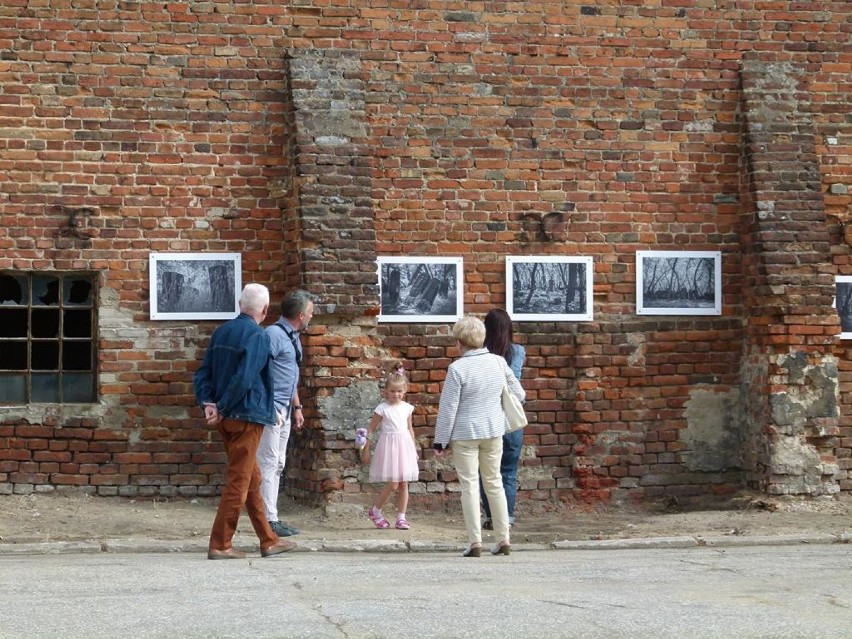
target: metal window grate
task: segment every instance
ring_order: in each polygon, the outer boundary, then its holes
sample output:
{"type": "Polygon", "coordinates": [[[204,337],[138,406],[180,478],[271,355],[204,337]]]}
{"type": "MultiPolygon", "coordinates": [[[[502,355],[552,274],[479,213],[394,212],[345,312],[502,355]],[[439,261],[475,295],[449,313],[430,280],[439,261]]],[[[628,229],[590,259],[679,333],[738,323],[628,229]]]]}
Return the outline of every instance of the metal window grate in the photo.
{"type": "Polygon", "coordinates": [[[4,271],[0,273],[0,405],[39,403],[89,403],[97,401],[96,367],[97,355],[95,274],[72,272],[26,272],[4,271]]]}

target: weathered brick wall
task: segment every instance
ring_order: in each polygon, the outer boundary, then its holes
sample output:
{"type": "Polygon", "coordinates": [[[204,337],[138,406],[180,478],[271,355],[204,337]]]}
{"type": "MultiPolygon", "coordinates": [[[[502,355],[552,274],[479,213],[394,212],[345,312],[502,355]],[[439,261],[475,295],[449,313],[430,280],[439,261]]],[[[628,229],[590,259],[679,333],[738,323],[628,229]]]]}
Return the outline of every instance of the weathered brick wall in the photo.
{"type": "MultiPolygon", "coordinates": [[[[465,310],[480,313],[505,302],[505,255],[592,255],[596,264],[593,323],[523,323],[515,327],[529,354],[524,376],[531,415],[520,478],[524,498],[617,499],[726,493],[744,485],[793,487],[770,471],[770,443],[762,434],[779,374],[788,393],[815,367],[824,369],[832,348],[839,365],[841,413],[849,401],[846,358],[827,297],[834,269],[850,268],[841,225],[849,215],[849,4],[734,1],[454,3],[435,0],[282,4],[262,1],[181,4],[47,0],[0,7],[0,268],[82,268],[101,271],[101,403],[97,406],[0,409],[0,486],[97,485],[99,492],[211,494],[221,482],[221,449],[192,406],[191,374],[213,324],[147,321],[147,262],[149,251],[240,251],[246,279],[268,283],[276,293],[299,284],[321,296],[315,324],[307,337],[306,400],[311,428],[297,436],[286,489],[302,497],[361,499],[363,471],[356,465],[351,433],[378,401],[378,370],[389,357],[402,357],[411,370],[416,435],[424,448],[422,481],[412,491],[433,496],[453,489],[454,472],[428,452],[443,371],[455,355],[447,326],[376,324],[375,255],[462,255],[465,260],[465,310]],[[760,198],[748,169],[759,149],[747,149],[743,66],[750,61],[786,65],[802,74],[793,113],[808,112],[810,145],[786,150],[806,160],[808,175],[790,177],[807,202],[824,192],[824,218],[811,219],[819,239],[806,239],[797,228],[781,252],[807,254],[816,260],[803,270],[781,267],[778,275],[793,295],[812,295],[805,312],[774,313],[775,299],[765,300],[768,232],[784,232],[784,218],[760,226],[760,198]],[[635,250],[722,250],[725,311],[721,317],[636,317],[635,250]],[[62,234],[70,207],[91,207],[85,234],[62,234]],[[773,327],[796,315],[785,335],[800,336],[778,348],[773,327]],[[786,357],[804,351],[806,367],[782,371],[786,357]],[[817,324],[819,336],[798,329],[817,324]]],[[[840,459],[836,478],[820,472],[817,483],[849,489],[850,425],[841,415],[836,433],[818,439],[810,417],[800,444],[828,466],[840,459]]]]}
{"type": "Polygon", "coordinates": [[[218,489],[224,457],[215,435],[205,428],[193,406],[191,376],[214,323],[148,321],[148,260],[150,251],[241,252],[244,277],[267,284],[276,292],[299,283],[298,255],[289,249],[299,238],[291,157],[293,121],[281,30],[252,24],[242,7],[211,3],[55,2],[9,2],[0,7],[0,268],[26,270],[86,270],[100,272],[99,355],[100,404],[91,406],[36,406],[0,409],[0,485],[25,490],[71,485],[88,487],[102,494],[214,494],[218,489]],[[84,209],[82,226],[69,226],[71,211],[84,209]]]}
{"type": "Polygon", "coordinates": [[[749,247],[745,311],[747,324],[742,375],[749,399],[748,447],[752,460],[748,467],[757,485],[771,493],[830,494],[839,491],[835,478],[839,470],[833,458],[839,432],[837,423],[838,367],[831,350],[840,328],[837,315],[821,311],[830,306],[835,291],[824,205],[820,185],[820,172],[814,149],[815,133],[808,95],[803,80],[805,70],[785,62],[766,62],[756,59],[745,61],[742,77],[747,125],[746,142],[747,179],[756,209],[744,225],[749,247]]]}

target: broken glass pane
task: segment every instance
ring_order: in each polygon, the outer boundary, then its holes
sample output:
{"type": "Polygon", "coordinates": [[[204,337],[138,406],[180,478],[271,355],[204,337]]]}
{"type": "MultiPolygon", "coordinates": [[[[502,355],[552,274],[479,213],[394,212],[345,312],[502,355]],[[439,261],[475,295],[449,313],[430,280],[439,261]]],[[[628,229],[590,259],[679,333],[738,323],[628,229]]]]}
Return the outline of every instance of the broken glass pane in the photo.
{"type": "Polygon", "coordinates": [[[59,341],[33,341],[32,346],[32,359],[31,368],[34,370],[58,370],[59,366],[59,341]]]}
{"type": "Polygon", "coordinates": [[[0,369],[9,370],[27,370],[27,343],[24,341],[0,341],[0,369]]]}
{"type": "Polygon", "coordinates": [[[27,333],[27,309],[23,308],[19,309],[0,306],[0,337],[26,337],[27,333]]]}
{"type": "Polygon", "coordinates": [[[80,277],[68,277],[63,280],[64,295],[63,296],[64,304],[69,305],[91,305],[92,301],[92,284],[91,279],[80,277]]]}
{"type": "Polygon", "coordinates": [[[63,345],[63,370],[92,370],[91,345],[91,341],[66,341],[63,345]]]}
{"type": "Polygon", "coordinates": [[[29,299],[28,278],[25,276],[8,273],[0,273],[0,305],[26,305],[29,299]]]}
{"type": "Polygon", "coordinates": [[[32,311],[32,337],[41,338],[54,338],[59,337],[59,309],[44,309],[34,308],[32,311]]]}
{"type": "Polygon", "coordinates": [[[64,337],[91,337],[92,333],[91,318],[91,310],[65,310],[64,314],[63,331],[64,337]]]}
{"type": "Polygon", "coordinates": [[[53,306],[58,305],[59,299],[59,278],[52,276],[38,276],[34,275],[32,278],[32,304],[40,306],[53,306]]]}

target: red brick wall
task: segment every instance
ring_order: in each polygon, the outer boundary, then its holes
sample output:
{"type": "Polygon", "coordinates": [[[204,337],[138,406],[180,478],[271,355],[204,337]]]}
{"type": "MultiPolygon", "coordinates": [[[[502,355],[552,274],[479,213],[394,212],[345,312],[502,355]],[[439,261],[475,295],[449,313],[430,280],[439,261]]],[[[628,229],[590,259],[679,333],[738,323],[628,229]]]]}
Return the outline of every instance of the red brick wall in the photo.
{"type": "MultiPolygon", "coordinates": [[[[445,255],[465,258],[465,311],[479,313],[505,303],[505,255],[593,255],[595,321],[588,323],[525,323],[515,326],[528,355],[524,378],[532,411],[521,478],[525,498],[692,496],[734,490],[762,472],[754,461],[709,473],[689,469],[685,411],[698,390],[732,398],[742,390],[747,283],[742,276],[751,254],[746,228],[756,212],[747,182],[740,72],[744,59],[783,63],[803,69],[833,247],[823,273],[844,272],[848,250],[839,222],[848,218],[849,152],[850,4],[734,1],[593,2],[457,3],[443,1],[302,3],[297,8],[274,2],[163,3],[50,1],[38,7],[7,1],[0,13],[0,269],[87,269],[101,272],[100,406],[0,408],[0,486],[84,485],[102,492],[212,494],[219,488],[222,456],[216,438],[199,421],[191,394],[191,375],[214,323],[148,321],[147,261],[150,251],[241,251],[244,281],[260,281],[278,292],[305,285],[322,298],[307,347],[306,394],[312,429],[297,438],[289,488],[301,496],[361,489],[349,426],[369,413],[377,376],[383,360],[401,356],[411,368],[416,433],[424,447],[423,491],[440,494],[455,475],[432,460],[428,448],[444,369],[454,355],[445,325],[375,325],[377,292],[370,276],[375,255],[445,255]],[[635,250],[722,250],[725,305],[722,317],[636,317],[635,312],[635,250]],[[298,70],[311,56],[339,61],[318,93],[313,76],[298,70]],[[84,232],[64,233],[70,207],[92,207],[84,232]],[[550,223],[546,240],[537,230],[545,215],[550,223]]],[[[841,417],[837,443],[820,451],[840,458],[845,473],[852,439],[848,418],[841,417]]],[[[843,408],[849,401],[845,348],[837,343],[843,408]]]]}

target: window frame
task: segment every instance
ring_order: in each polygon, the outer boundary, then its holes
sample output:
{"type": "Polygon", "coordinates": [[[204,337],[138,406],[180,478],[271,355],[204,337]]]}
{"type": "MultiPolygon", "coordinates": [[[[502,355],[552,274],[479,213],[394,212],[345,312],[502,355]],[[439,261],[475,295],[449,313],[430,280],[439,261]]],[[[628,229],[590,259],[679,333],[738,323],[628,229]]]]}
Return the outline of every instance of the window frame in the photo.
{"type": "Polygon", "coordinates": [[[23,342],[26,346],[26,367],[19,369],[5,368],[0,360],[0,380],[18,375],[24,378],[23,401],[0,399],[0,407],[39,405],[89,405],[99,403],[99,342],[98,323],[99,277],[96,271],[74,270],[70,271],[1,269],[0,275],[27,280],[26,298],[19,303],[9,300],[0,300],[0,309],[16,309],[26,311],[25,335],[21,336],[1,336],[0,342],[23,342]],[[68,374],[86,373],[91,379],[92,388],[90,401],[66,401],[65,379],[68,374]],[[90,367],[86,370],[67,369],[64,362],[67,344],[89,341],[90,367]],[[36,278],[57,278],[57,299],[55,305],[34,303],[33,283],[36,278]],[[55,338],[37,335],[34,330],[33,311],[55,309],[58,323],[55,338]],[[89,336],[65,336],[66,314],[70,311],[89,311],[89,336]],[[33,378],[40,374],[56,374],[54,401],[33,401],[33,378]],[[38,369],[33,366],[33,344],[48,344],[57,343],[56,368],[38,369]],[[84,279],[91,284],[87,303],[79,304],[65,301],[66,280],[84,279]]]}

